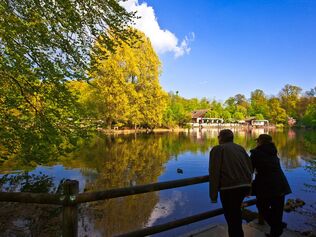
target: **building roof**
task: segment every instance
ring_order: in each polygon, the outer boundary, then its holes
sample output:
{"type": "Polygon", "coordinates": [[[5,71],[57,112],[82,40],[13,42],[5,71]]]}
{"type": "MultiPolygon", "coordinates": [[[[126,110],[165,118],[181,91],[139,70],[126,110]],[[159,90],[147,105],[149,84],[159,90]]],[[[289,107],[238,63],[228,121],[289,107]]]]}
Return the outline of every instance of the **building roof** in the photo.
{"type": "Polygon", "coordinates": [[[192,112],[192,118],[201,118],[205,117],[205,114],[210,110],[206,109],[202,109],[200,110],[196,110],[192,112]]]}

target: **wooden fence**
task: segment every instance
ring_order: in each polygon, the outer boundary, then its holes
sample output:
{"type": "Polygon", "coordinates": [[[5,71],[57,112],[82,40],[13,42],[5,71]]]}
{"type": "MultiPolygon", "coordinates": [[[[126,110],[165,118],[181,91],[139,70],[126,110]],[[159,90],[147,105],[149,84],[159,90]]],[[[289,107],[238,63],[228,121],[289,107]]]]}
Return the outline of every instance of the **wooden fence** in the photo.
{"type": "MultiPolygon", "coordinates": [[[[62,227],[62,233],[64,237],[78,237],[78,204],[83,203],[97,201],[120,197],[168,189],[203,183],[208,182],[209,180],[209,175],[196,177],[183,179],[137,186],[125,188],[121,188],[102,191],[79,193],[79,182],[75,180],[66,180],[63,184],[64,194],[61,195],[57,194],[17,192],[0,192],[0,202],[15,202],[26,203],[47,204],[62,205],[62,216],[63,220],[62,227]]],[[[144,236],[161,232],[174,228],[223,214],[223,208],[213,210],[162,224],[130,232],[125,234],[119,235],[121,237],[144,236]]],[[[254,205],[257,201],[255,199],[244,202],[244,206],[254,205]]]]}

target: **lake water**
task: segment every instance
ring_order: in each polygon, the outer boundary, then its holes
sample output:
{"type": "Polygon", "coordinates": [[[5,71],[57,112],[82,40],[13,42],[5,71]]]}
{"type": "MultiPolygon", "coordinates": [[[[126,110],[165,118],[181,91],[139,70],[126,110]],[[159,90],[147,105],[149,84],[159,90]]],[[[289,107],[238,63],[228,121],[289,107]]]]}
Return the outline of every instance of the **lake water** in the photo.
{"type": "MultiPolygon", "coordinates": [[[[77,152],[63,158],[59,164],[48,166],[39,166],[33,170],[10,172],[6,176],[2,171],[0,186],[1,190],[16,191],[20,190],[29,191],[43,191],[57,192],[59,183],[64,179],[74,179],[80,181],[80,192],[85,192],[102,190],[200,176],[208,174],[208,156],[210,148],[217,144],[217,138],[218,130],[195,130],[183,133],[164,133],[103,136],[94,139],[77,152]],[[180,168],[184,173],[176,172],[180,168]]],[[[208,183],[150,193],[85,204],[80,206],[79,236],[111,236],[148,226],[160,224],[221,207],[220,203],[214,204],[210,202],[208,194],[208,183]]],[[[316,132],[303,130],[267,131],[257,129],[247,131],[235,131],[235,142],[245,147],[247,152],[256,145],[254,138],[263,133],[270,133],[278,149],[281,163],[293,191],[294,192],[285,198],[299,198],[304,200],[306,204],[292,212],[284,214],[284,218],[290,229],[303,231],[308,230],[316,231],[316,169],[314,160],[316,159],[316,132]]],[[[156,236],[178,236],[195,229],[214,223],[221,223],[225,222],[223,215],[155,235],[156,236]]],[[[11,221],[14,225],[0,225],[0,232],[2,228],[19,228],[31,232],[26,226],[34,222],[32,218],[19,217],[19,211],[15,211],[14,218],[6,218],[7,222],[11,221]]],[[[8,207],[6,213],[0,213],[2,216],[11,212],[8,207]]],[[[44,215],[44,219],[53,215],[44,215]]],[[[255,207],[249,208],[255,212],[255,207]]],[[[60,222],[60,217],[54,223],[60,222]]],[[[49,219],[46,223],[50,223],[49,219]]]]}

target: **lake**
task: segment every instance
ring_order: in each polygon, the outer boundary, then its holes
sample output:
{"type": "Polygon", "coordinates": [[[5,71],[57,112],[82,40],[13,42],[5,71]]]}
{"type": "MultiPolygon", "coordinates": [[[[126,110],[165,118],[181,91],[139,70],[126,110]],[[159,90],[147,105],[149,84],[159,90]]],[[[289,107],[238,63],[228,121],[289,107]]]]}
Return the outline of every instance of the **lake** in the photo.
{"type": "MultiPolygon", "coordinates": [[[[0,175],[0,189],[8,191],[33,191],[58,192],[60,183],[65,179],[74,179],[80,181],[80,192],[85,192],[103,190],[199,176],[208,175],[208,155],[212,146],[217,145],[217,129],[196,130],[182,132],[101,136],[95,138],[85,144],[76,152],[61,158],[60,163],[49,166],[38,166],[34,169],[28,170],[2,171],[0,175]],[[184,172],[176,172],[179,168],[184,172]]],[[[148,226],[152,226],[221,207],[220,203],[214,204],[210,202],[208,194],[208,183],[185,187],[85,204],[80,206],[79,221],[79,236],[111,236],[148,226]]],[[[307,203],[303,206],[290,213],[284,212],[284,219],[288,224],[288,229],[303,231],[311,230],[316,232],[316,168],[315,164],[316,154],[316,132],[305,130],[278,130],[266,131],[262,129],[235,130],[235,142],[245,147],[248,152],[256,143],[254,138],[263,133],[269,133],[277,146],[281,163],[293,192],[285,198],[301,198],[307,203]]],[[[29,204],[9,204],[0,209],[1,218],[0,233],[11,233],[24,232],[26,237],[32,232],[34,236],[44,234],[47,236],[55,236],[60,230],[60,210],[52,207],[43,208],[39,205],[35,207],[29,204]]],[[[156,236],[178,236],[198,228],[214,223],[221,223],[225,222],[223,215],[155,235],[156,236]]],[[[255,207],[249,208],[255,212],[255,207]]]]}

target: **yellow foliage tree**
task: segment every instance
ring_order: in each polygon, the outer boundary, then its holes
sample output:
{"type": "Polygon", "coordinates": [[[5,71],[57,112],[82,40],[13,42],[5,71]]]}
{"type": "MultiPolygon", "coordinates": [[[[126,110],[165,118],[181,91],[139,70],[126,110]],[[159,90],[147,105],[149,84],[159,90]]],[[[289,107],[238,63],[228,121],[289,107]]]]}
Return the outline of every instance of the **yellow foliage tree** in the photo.
{"type": "Polygon", "coordinates": [[[90,74],[93,79],[92,82],[94,89],[102,108],[99,108],[99,114],[109,127],[114,123],[120,123],[127,124],[131,126],[143,126],[152,128],[161,124],[166,105],[167,94],[161,88],[159,81],[160,68],[161,64],[157,55],[152,47],[150,40],[141,32],[135,29],[131,28],[130,38],[125,42],[119,41],[119,46],[115,52],[110,52],[98,42],[94,45],[99,53],[94,55],[93,61],[90,74]]]}

